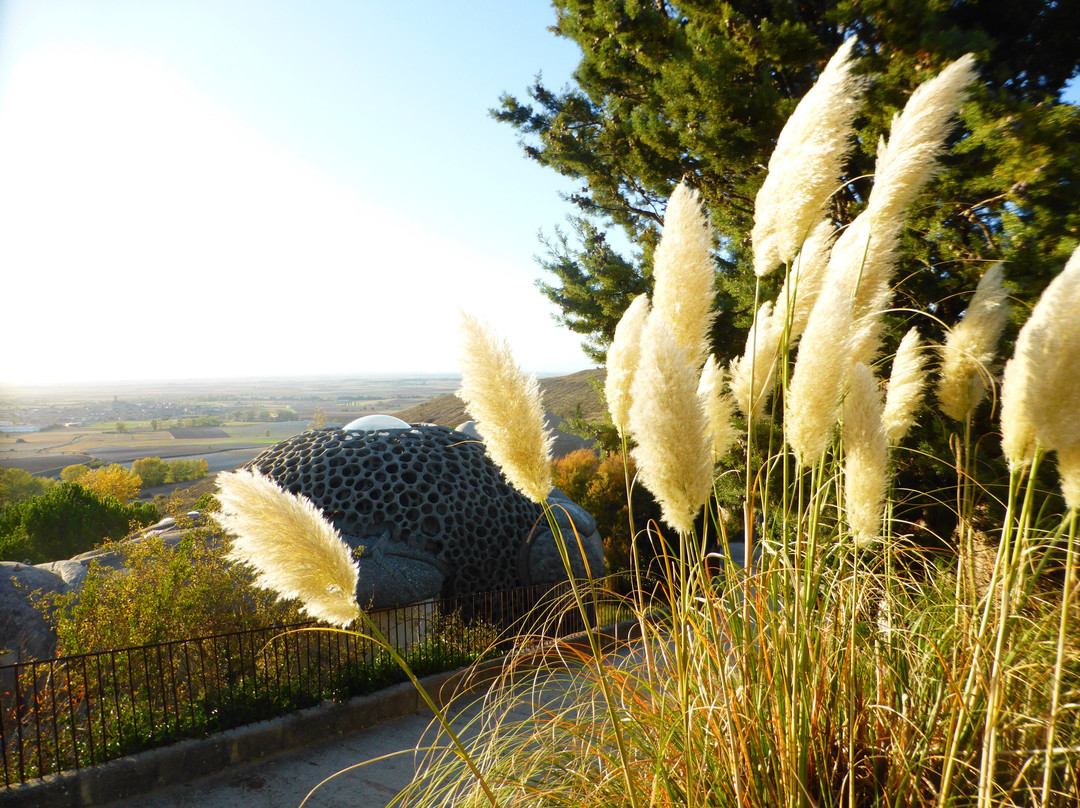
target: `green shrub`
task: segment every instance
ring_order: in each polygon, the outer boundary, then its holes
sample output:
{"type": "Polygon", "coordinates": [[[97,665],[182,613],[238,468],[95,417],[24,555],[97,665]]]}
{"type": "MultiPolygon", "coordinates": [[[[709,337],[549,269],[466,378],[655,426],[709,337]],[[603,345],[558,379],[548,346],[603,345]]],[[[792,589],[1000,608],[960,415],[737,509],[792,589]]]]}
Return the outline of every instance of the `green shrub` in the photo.
{"type": "Polygon", "coordinates": [[[56,597],[46,605],[45,613],[52,613],[63,654],[72,654],[134,646],[297,621],[301,619],[295,607],[274,601],[274,594],[252,587],[253,575],[245,568],[225,561],[228,540],[220,527],[213,523],[204,527],[192,527],[172,549],[158,536],[148,536],[137,541],[115,542],[105,548],[120,552],[129,571],[122,575],[92,563],[80,594],[56,597]]]}
{"type": "Polygon", "coordinates": [[[123,504],[111,497],[99,497],[76,483],[60,483],[42,495],[5,509],[0,516],[0,560],[25,561],[40,563],[67,558],[89,550],[105,539],[118,539],[128,534],[134,526],[144,526],[159,520],[159,514],[153,505],[143,503],[123,504]]]}

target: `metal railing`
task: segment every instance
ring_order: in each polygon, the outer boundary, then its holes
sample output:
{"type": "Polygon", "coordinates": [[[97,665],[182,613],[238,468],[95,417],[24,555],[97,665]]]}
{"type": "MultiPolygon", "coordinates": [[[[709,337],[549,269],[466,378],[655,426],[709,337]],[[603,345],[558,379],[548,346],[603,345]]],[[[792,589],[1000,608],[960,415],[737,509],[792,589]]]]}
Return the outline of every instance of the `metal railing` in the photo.
{"type": "MultiPolygon", "coordinates": [[[[362,636],[302,623],[0,666],[0,762],[5,787],[66,770],[79,769],[187,738],[201,737],[317,704],[326,699],[340,700],[377,690],[406,679],[387,653],[362,636]]],[[[568,585],[532,587],[433,601],[371,614],[375,622],[419,676],[454,669],[482,657],[507,652],[521,637],[564,637],[586,629],[577,608],[568,608],[568,585]]],[[[606,601],[590,604],[590,628],[612,622],[616,604],[606,601]]]]}

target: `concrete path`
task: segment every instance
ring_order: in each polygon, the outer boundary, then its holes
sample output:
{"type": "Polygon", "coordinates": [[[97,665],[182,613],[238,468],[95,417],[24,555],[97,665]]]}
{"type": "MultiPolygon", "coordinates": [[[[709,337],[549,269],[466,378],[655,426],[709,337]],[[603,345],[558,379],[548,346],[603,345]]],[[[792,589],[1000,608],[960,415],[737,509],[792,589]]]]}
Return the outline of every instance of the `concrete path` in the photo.
{"type": "MultiPolygon", "coordinates": [[[[423,765],[423,753],[415,750],[434,744],[445,746],[449,740],[438,732],[429,711],[387,721],[358,732],[202,778],[192,771],[192,780],[128,799],[109,803],[102,808],[296,808],[308,797],[305,808],[384,808],[410,782],[423,765]]],[[[557,682],[538,692],[529,690],[529,682],[516,685],[529,695],[518,701],[509,717],[512,722],[528,719],[535,710],[564,698],[566,690],[557,682]]],[[[475,696],[447,709],[454,725],[467,738],[475,736],[476,721],[486,700],[475,696]]]]}

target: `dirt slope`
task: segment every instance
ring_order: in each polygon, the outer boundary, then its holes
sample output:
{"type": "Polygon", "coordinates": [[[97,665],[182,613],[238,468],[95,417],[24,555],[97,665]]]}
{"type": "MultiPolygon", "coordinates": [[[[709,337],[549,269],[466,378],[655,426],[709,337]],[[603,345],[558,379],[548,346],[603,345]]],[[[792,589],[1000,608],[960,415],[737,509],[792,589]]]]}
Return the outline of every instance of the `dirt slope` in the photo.
{"type": "MultiPolygon", "coordinates": [[[[595,378],[602,386],[606,373],[604,369],[584,370],[567,376],[546,378],[540,380],[544,409],[566,419],[572,417],[579,403],[586,420],[599,420],[603,411],[602,402],[589,383],[590,378],[595,378]]],[[[394,413],[395,416],[410,423],[431,423],[451,427],[455,427],[469,419],[460,400],[456,395],[450,394],[437,397],[413,407],[394,413]]]]}

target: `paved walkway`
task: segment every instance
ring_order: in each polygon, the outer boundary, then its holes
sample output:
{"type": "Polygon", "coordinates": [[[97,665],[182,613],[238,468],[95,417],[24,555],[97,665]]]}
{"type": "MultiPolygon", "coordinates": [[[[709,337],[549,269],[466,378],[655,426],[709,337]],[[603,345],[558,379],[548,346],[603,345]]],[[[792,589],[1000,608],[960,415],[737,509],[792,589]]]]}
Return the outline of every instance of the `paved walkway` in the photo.
{"type": "MultiPolygon", "coordinates": [[[[109,804],[103,808],[233,808],[237,806],[265,808],[296,808],[307,797],[306,808],[384,808],[414,777],[423,760],[416,749],[437,742],[444,746],[448,741],[437,732],[430,713],[419,713],[388,721],[348,735],[201,778],[192,771],[192,781],[109,804]]],[[[449,709],[455,729],[463,729],[465,737],[473,736],[483,700],[474,696],[449,709]]],[[[560,699],[566,693],[557,683],[524,700],[519,699],[510,718],[524,720],[541,704],[560,699]]],[[[528,683],[517,685],[527,689],[528,683]]]]}

